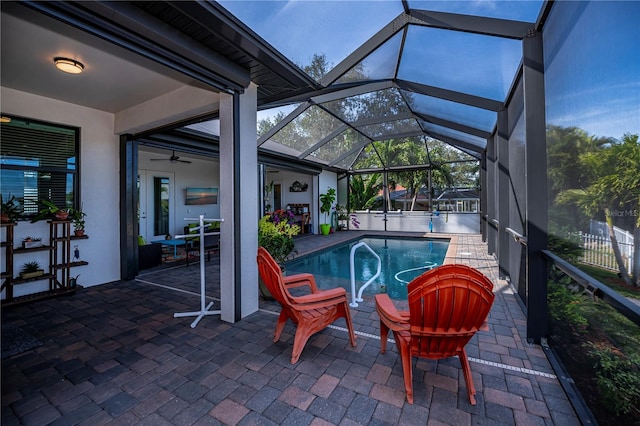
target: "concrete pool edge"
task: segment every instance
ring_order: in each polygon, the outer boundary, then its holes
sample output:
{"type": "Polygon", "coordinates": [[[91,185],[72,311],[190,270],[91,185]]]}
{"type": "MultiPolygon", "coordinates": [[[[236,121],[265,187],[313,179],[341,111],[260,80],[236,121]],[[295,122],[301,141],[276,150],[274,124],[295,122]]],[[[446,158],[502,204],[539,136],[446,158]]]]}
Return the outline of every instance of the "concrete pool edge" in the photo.
{"type": "MultiPolygon", "coordinates": [[[[458,235],[451,235],[446,238],[449,238],[449,243],[445,257],[443,263],[444,265],[448,264],[452,264],[456,263],[457,253],[458,239],[458,235]]],[[[446,237],[442,237],[443,239],[446,237]]]]}
{"type": "Polygon", "coordinates": [[[458,234],[397,231],[377,231],[365,230],[361,231],[351,230],[338,232],[324,236],[320,236],[312,234],[304,237],[294,239],[296,246],[296,255],[291,260],[303,258],[308,255],[334,247],[334,246],[368,237],[383,237],[387,236],[393,238],[421,238],[435,240],[448,240],[449,244],[443,264],[454,263],[457,256],[458,234]]]}

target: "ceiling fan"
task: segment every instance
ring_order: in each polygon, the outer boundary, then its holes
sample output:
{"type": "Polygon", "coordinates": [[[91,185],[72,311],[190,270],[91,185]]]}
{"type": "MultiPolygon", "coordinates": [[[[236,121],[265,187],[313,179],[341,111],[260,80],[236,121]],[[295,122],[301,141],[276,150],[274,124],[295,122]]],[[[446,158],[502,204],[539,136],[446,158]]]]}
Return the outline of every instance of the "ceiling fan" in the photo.
{"type": "Polygon", "coordinates": [[[173,163],[179,162],[186,163],[191,163],[191,161],[185,160],[180,160],[180,157],[175,155],[175,151],[172,151],[172,155],[168,158],[152,158],[149,160],[154,161],[169,161],[173,163]]]}

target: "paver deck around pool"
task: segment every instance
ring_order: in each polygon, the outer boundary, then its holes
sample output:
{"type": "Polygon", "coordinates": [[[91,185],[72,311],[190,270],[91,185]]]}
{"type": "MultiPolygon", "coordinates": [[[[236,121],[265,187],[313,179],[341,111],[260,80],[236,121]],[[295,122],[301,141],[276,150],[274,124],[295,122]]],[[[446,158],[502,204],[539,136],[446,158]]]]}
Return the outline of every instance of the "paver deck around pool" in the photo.
{"type": "MultiPolygon", "coordinates": [[[[193,425],[218,424],[237,425],[326,425],[330,424],[433,425],[577,425],[581,424],[541,347],[525,342],[525,317],[509,283],[499,279],[497,265],[478,235],[457,235],[449,260],[476,267],[494,281],[495,302],[489,317],[490,330],[478,333],[467,347],[477,394],[477,406],[469,405],[458,359],[414,361],[414,405],[406,403],[400,362],[395,345],[390,343],[386,354],[379,354],[378,319],[370,299],[351,310],[357,334],[357,347],[351,347],[342,320],[311,338],[296,365],[290,363],[294,326],[288,323],[280,342],[272,343],[278,304],[261,300],[260,310],[234,324],[222,322],[218,316],[207,316],[194,328],[189,327],[193,318],[173,318],[173,313],[199,310],[199,269],[195,264],[148,272],[131,281],[120,281],[81,290],[74,295],[3,309],[2,325],[14,324],[41,341],[43,345],[2,360],[2,425],[193,425]]],[[[296,240],[301,254],[367,233],[348,231],[324,237],[312,235],[296,240]]],[[[206,263],[208,295],[216,300],[219,290],[218,257],[206,263]]]]}

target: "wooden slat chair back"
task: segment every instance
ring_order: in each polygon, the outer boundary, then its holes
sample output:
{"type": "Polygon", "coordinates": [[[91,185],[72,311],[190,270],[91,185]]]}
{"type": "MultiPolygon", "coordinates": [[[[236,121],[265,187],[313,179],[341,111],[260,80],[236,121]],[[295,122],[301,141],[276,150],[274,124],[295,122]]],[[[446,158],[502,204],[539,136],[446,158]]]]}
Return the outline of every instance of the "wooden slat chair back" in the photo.
{"type": "Polygon", "coordinates": [[[306,273],[284,277],[279,266],[265,248],[259,247],[257,260],[260,277],[273,297],[282,306],[274,334],[274,342],[278,341],[288,319],[297,325],[291,359],[292,365],[297,362],[308,339],[317,332],[322,330],[340,318],[345,318],[351,345],[355,347],[355,336],[345,289],[337,288],[326,290],[318,290],[314,276],[306,273]],[[308,287],[311,293],[300,296],[293,296],[288,290],[297,287],[308,287]]]}
{"type": "Polygon", "coordinates": [[[487,329],[487,318],[494,300],[493,284],[488,278],[478,271],[465,265],[445,265],[424,273],[408,284],[408,297],[409,311],[398,311],[386,294],[376,296],[376,309],[380,317],[381,337],[381,352],[385,353],[388,330],[392,330],[401,356],[408,402],[413,404],[412,373],[412,357],[436,359],[458,356],[461,363],[470,403],[475,406],[475,391],[465,347],[478,330],[487,329]]]}

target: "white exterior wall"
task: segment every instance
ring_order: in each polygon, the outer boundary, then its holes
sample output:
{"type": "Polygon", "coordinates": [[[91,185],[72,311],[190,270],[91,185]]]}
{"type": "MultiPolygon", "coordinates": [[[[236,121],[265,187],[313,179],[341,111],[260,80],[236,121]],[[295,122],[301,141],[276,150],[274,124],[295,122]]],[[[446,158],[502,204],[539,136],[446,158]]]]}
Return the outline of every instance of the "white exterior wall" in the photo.
{"type": "MultiPolygon", "coordinates": [[[[410,212],[403,211],[399,212],[389,212],[386,216],[386,231],[393,231],[435,233],[461,233],[480,234],[480,217],[479,213],[463,212],[452,212],[448,213],[444,212],[435,215],[430,212],[410,212]]],[[[356,218],[359,223],[359,230],[373,230],[380,231],[385,230],[384,213],[381,211],[356,211],[356,218]]],[[[349,229],[356,229],[352,227],[349,229]]]]}
{"type": "MultiPolygon", "coordinates": [[[[310,204],[310,208],[313,209],[314,201],[313,195],[314,179],[313,175],[307,175],[291,171],[284,170],[280,170],[276,173],[267,173],[265,181],[265,185],[273,182],[276,184],[281,184],[282,207],[285,208],[289,204],[310,204]],[[301,192],[290,192],[290,186],[296,181],[308,185],[307,191],[301,192]]],[[[269,201],[273,206],[273,195],[272,193],[269,201]]]]}
{"type": "MultiPolygon", "coordinates": [[[[119,137],[114,134],[114,115],[93,109],[2,87],[0,91],[1,106],[3,113],[44,121],[80,127],[80,194],[86,216],[86,232],[90,239],[73,242],[79,245],[82,259],[90,263],[86,266],[71,268],[71,276],[80,275],[77,283],[86,287],[113,281],[120,279],[119,198],[119,137]]],[[[41,237],[45,242],[49,235],[49,225],[44,221],[33,224],[22,220],[15,228],[15,242],[28,235],[41,237]]],[[[48,289],[48,282],[44,280],[16,286],[14,294],[18,296],[48,289]]],[[[48,253],[41,252],[42,259],[26,254],[14,255],[14,264],[17,272],[24,262],[35,260],[48,267],[48,253]]]]}

